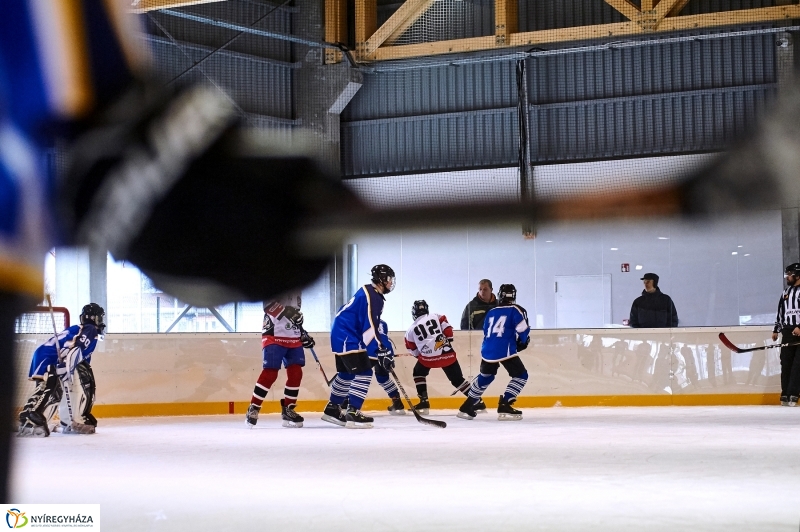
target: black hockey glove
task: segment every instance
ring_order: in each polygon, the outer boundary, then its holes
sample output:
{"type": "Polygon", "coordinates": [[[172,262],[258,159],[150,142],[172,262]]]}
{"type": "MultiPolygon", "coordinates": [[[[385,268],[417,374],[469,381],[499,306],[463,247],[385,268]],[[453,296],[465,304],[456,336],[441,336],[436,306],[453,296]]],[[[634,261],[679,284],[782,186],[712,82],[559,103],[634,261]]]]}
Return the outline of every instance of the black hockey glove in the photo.
{"type": "Polygon", "coordinates": [[[315,346],[315,342],[313,338],[306,332],[304,331],[301,335],[301,340],[303,348],[310,349],[314,347],[315,346]]]}
{"type": "Polygon", "coordinates": [[[388,348],[382,347],[384,348],[379,348],[376,352],[377,357],[379,366],[388,372],[395,367],[394,359],[394,355],[388,348]]]}
{"type": "Polygon", "coordinates": [[[291,306],[287,306],[284,310],[283,315],[288,319],[298,328],[302,327],[304,321],[304,317],[301,311],[296,308],[291,306]]]}
{"type": "Polygon", "coordinates": [[[523,351],[523,350],[527,349],[528,346],[530,342],[530,337],[529,337],[523,342],[518,339],[516,342],[516,346],[517,352],[523,351]]]}

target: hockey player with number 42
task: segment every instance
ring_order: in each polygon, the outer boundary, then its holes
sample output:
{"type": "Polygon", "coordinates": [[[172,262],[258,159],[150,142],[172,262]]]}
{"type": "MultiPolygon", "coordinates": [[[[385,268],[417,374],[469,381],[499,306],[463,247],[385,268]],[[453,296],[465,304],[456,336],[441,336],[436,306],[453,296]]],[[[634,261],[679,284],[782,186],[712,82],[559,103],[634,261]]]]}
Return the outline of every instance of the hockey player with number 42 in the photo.
{"type": "Polygon", "coordinates": [[[503,284],[498,291],[499,305],[488,311],[484,322],[481,355],[482,359],[478,376],[471,384],[467,398],[459,410],[458,417],[470,420],[476,417],[475,406],[485,391],[494,379],[501,364],[505,367],[511,379],[504,393],[500,398],[497,411],[499,420],[520,420],[523,413],[512,406],[527,381],[529,375],[518,355],[519,351],[526,349],[530,340],[530,330],[525,309],[516,304],[516,287],[512,284],[503,284]]]}
{"type": "Polygon", "coordinates": [[[34,351],[28,378],[36,383],[36,388],[19,415],[19,436],[46,437],[50,435],[49,423],[58,408],[60,420],[59,429],[66,434],[93,434],[98,420],[90,413],[95,400],[95,382],[90,363],[98,338],[104,331],[104,309],[95,303],[83,306],[79,325],[70,326],[34,351]],[[68,387],[67,394],[63,391],[68,387]],[[72,385],[77,380],[77,386],[72,385]]]}
{"type": "Polygon", "coordinates": [[[262,333],[262,352],[263,358],[262,371],[257,380],[246,417],[246,426],[251,428],[256,425],[262,404],[275,381],[282,364],[286,369],[287,378],[283,397],[280,401],[283,427],[298,428],[303,426],[304,419],[295,410],[305,362],[304,348],[312,348],[315,344],[314,340],[302,329],[303,315],[300,309],[302,301],[299,293],[291,293],[272,301],[264,302],[264,315],[262,333]]]}
{"type": "MultiPolygon", "coordinates": [[[[413,370],[414,381],[420,401],[414,408],[421,414],[428,414],[430,407],[426,380],[431,368],[441,368],[453,386],[460,392],[467,394],[470,384],[464,377],[455,351],[452,346],[453,330],[445,316],[429,312],[429,306],[425,300],[418,300],[413,303],[412,310],[412,317],[414,321],[406,333],[404,341],[406,347],[417,360],[413,370]]],[[[486,412],[486,407],[482,400],[475,405],[475,411],[486,412]]]]}

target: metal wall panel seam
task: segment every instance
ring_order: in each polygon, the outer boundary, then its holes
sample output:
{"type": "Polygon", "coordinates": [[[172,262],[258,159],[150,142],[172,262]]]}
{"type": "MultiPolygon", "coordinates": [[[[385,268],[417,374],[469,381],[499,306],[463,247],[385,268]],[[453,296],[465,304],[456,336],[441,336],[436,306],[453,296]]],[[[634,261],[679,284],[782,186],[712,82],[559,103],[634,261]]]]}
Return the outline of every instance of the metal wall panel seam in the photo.
{"type": "Polygon", "coordinates": [[[540,109],[542,110],[569,107],[600,105],[619,102],[651,100],[662,100],[668,98],[675,98],[690,97],[698,95],[715,94],[724,94],[736,92],[761,91],[771,89],[777,89],[777,83],[762,83],[764,84],[742,85],[716,88],[669,92],[650,94],[641,94],[626,96],[557,102],[542,104],[529,104],[529,109],[540,109]]]}
{"type": "Polygon", "coordinates": [[[516,113],[516,107],[502,107],[498,108],[484,109],[465,111],[460,111],[444,113],[403,116],[359,120],[341,123],[341,128],[354,128],[388,123],[407,122],[429,121],[444,120],[454,118],[459,118],[465,116],[477,116],[510,113],[516,113]]]}

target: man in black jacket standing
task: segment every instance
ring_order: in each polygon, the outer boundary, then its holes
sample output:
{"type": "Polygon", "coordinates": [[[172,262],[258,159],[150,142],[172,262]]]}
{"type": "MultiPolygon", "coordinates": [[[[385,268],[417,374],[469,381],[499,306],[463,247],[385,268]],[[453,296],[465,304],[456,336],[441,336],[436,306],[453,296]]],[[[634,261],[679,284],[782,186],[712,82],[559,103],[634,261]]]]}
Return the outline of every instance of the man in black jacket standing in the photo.
{"type": "Polygon", "coordinates": [[[630,313],[630,326],[636,328],[655,328],[674,327],[678,326],[678,318],[675,306],[671,298],[666,294],[662,293],[658,287],[659,276],[654,273],[646,273],[641,279],[644,283],[644,289],[641,296],[635,299],[632,305],[630,313]]]}
{"type": "Polygon", "coordinates": [[[479,283],[479,289],[475,297],[466,306],[462,314],[460,326],[461,330],[483,330],[483,325],[486,314],[489,310],[497,306],[497,300],[495,296],[492,292],[492,282],[488,279],[482,279],[479,283]]]}

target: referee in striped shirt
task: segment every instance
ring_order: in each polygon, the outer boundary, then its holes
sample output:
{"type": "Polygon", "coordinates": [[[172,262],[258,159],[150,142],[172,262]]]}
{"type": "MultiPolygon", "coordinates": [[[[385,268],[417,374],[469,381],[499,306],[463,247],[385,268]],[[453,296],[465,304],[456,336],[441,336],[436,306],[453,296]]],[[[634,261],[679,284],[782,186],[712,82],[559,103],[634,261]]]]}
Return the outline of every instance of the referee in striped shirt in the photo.
{"type": "Polygon", "coordinates": [[[800,395],[800,338],[791,338],[800,336],[800,263],[794,263],[786,267],[784,276],[787,286],[780,298],[776,320],[772,336],[773,341],[778,340],[778,333],[782,334],[782,342],[797,341],[797,344],[783,347],[780,352],[781,372],[781,406],[796,406],[800,395]]]}

